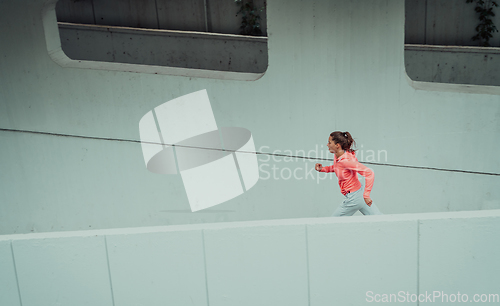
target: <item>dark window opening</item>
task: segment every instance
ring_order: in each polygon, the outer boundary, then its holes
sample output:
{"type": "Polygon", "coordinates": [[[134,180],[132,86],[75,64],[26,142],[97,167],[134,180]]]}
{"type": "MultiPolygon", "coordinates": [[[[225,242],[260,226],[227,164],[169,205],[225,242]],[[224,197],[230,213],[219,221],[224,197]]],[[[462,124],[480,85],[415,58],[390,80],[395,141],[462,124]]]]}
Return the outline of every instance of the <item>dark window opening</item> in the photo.
{"type": "MultiPolygon", "coordinates": [[[[481,41],[471,39],[477,34],[476,28],[480,22],[479,15],[475,9],[477,3],[469,3],[465,1],[433,0],[405,0],[405,65],[407,74],[413,81],[460,84],[500,86],[500,76],[498,72],[500,68],[500,32],[493,32],[489,43],[491,47],[484,47],[481,41]]],[[[500,8],[495,6],[496,16],[492,17],[492,21],[500,28],[500,8]]]]}
{"type": "Polygon", "coordinates": [[[104,1],[82,0],[59,0],[56,5],[56,11],[62,50],[71,60],[120,63],[243,73],[263,73],[267,70],[268,60],[266,15],[266,0],[244,0],[244,4],[250,3],[253,13],[243,22],[240,2],[223,0],[110,0],[104,1]]]}

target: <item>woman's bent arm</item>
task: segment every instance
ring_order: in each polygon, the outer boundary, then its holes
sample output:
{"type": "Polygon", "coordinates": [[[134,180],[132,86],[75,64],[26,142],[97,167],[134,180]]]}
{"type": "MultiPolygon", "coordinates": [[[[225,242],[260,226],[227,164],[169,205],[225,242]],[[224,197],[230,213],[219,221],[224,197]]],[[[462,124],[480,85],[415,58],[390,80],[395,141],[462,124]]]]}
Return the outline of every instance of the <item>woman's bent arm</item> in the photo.
{"type": "Polygon", "coordinates": [[[357,172],[364,177],[365,177],[365,188],[363,196],[366,200],[366,198],[370,198],[370,193],[372,189],[374,182],[374,172],[370,169],[359,162],[357,161],[346,161],[343,166],[347,169],[352,170],[357,172]]]}

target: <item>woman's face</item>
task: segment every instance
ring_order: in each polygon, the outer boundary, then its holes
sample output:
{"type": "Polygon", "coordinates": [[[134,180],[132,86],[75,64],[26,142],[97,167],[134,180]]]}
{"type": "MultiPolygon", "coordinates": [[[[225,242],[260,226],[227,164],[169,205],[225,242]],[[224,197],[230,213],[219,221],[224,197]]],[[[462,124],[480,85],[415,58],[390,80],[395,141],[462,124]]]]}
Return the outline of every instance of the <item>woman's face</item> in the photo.
{"type": "Polygon", "coordinates": [[[333,142],[331,135],[328,139],[328,143],[327,145],[330,152],[330,153],[334,153],[334,154],[340,150],[340,144],[337,144],[333,142]]]}

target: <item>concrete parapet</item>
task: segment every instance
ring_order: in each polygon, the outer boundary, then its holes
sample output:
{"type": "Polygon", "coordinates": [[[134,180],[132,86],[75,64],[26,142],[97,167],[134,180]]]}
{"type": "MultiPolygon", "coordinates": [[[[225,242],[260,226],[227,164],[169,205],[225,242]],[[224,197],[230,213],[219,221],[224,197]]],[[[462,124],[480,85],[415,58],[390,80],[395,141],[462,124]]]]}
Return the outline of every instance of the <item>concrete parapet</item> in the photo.
{"type": "MultiPolygon", "coordinates": [[[[414,299],[434,298],[436,303],[442,300],[436,293],[457,297],[457,292],[469,301],[484,294],[495,297],[500,279],[499,249],[496,241],[500,226],[500,210],[410,214],[364,217],[297,219],[203,224],[72,232],[59,232],[0,236],[0,254],[2,254],[0,282],[8,291],[0,294],[0,304],[9,305],[69,305],[235,305],[289,305],[366,304],[385,298],[414,299]]],[[[409,305],[417,305],[416,301],[409,300],[409,305]]]]}

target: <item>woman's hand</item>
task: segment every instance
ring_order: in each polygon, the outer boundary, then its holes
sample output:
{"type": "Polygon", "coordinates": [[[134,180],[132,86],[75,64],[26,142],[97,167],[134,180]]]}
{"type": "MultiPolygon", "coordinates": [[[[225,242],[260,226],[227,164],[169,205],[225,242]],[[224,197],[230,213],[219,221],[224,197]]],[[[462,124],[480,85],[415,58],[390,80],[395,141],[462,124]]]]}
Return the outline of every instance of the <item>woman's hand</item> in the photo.
{"type": "Polygon", "coordinates": [[[372,201],[371,198],[364,198],[365,201],[368,206],[371,206],[372,205],[372,201]]]}
{"type": "Polygon", "coordinates": [[[315,166],[315,170],[317,171],[321,171],[322,167],[322,164],[317,163],[315,166]]]}

